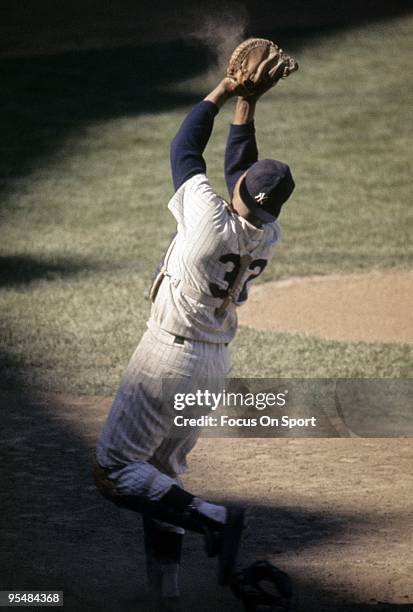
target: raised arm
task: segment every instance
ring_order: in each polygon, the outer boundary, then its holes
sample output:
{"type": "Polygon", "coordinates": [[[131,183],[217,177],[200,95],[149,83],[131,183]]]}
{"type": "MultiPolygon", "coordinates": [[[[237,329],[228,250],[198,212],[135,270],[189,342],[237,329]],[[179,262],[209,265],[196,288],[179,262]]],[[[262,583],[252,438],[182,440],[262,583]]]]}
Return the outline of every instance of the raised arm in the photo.
{"type": "Polygon", "coordinates": [[[171,170],[175,190],[178,190],[180,186],[193,176],[202,173],[206,173],[206,165],[203,154],[213,129],[214,119],[220,108],[231,95],[227,90],[225,78],[206,98],[195,106],[186,117],[173,140],[171,144],[171,170]]]}
{"type": "Polygon", "coordinates": [[[241,175],[253,164],[258,160],[258,152],[255,135],[254,115],[255,113],[256,99],[239,97],[237,101],[235,112],[234,121],[230,127],[225,154],[225,178],[230,199],[232,196],[234,186],[241,175]]]}

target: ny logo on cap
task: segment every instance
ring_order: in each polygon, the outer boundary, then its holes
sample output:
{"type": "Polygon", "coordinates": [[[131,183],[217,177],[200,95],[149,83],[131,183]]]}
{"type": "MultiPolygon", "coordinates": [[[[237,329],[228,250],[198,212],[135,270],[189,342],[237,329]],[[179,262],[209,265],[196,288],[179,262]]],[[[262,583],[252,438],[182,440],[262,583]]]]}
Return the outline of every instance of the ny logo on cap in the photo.
{"type": "Polygon", "coordinates": [[[255,196],[254,197],[258,204],[262,204],[264,201],[268,199],[268,197],[266,193],[265,192],[261,192],[255,196]]]}

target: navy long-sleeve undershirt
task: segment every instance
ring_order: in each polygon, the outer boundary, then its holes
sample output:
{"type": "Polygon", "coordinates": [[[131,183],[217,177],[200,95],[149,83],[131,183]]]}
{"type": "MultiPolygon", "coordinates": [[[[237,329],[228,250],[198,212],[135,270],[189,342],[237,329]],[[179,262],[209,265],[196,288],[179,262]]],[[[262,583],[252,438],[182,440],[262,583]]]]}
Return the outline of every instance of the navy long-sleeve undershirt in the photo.
{"type": "Polygon", "coordinates": [[[258,152],[255,135],[255,126],[253,121],[243,125],[231,125],[227,141],[225,153],[225,162],[224,166],[226,185],[231,199],[235,184],[241,175],[252,165],[258,160],[258,152]]]}
{"type": "Polygon", "coordinates": [[[194,175],[201,173],[206,173],[206,164],[203,157],[203,153],[212,132],[215,117],[218,112],[218,107],[210,101],[202,101],[195,106],[186,117],[179,129],[171,144],[171,164],[172,176],[175,190],[178,190],[181,185],[194,175]]]}
{"type": "MultiPolygon", "coordinates": [[[[171,144],[171,164],[172,176],[175,190],[178,190],[181,185],[196,174],[206,173],[206,165],[203,154],[213,129],[214,119],[218,111],[218,107],[210,101],[202,101],[193,108],[183,122],[171,144]]],[[[226,146],[224,167],[226,184],[231,199],[234,186],[240,175],[252,165],[258,158],[254,122],[243,125],[231,125],[226,146]]]]}

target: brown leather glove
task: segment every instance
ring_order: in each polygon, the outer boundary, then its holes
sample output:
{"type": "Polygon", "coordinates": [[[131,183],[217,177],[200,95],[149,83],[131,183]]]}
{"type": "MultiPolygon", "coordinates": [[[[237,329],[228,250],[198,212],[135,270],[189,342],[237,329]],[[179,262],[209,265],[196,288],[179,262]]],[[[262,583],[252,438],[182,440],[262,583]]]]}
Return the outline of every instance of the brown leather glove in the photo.
{"type": "Polygon", "coordinates": [[[245,97],[251,97],[260,95],[275,85],[279,80],[287,77],[298,69],[298,64],[296,60],[288,55],[273,42],[267,39],[251,38],[238,45],[233,52],[229,61],[226,74],[233,88],[231,93],[245,97]]]}

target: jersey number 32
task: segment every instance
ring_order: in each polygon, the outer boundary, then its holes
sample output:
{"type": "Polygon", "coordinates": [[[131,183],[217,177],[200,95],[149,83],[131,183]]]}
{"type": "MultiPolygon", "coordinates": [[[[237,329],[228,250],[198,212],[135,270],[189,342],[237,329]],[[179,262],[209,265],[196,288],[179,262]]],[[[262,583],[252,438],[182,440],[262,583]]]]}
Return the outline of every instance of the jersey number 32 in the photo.
{"type": "MultiPolygon", "coordinates": [[[[232,269],[226,272],[223,279],[227,283],[227,287],[225,289],[220,287],[214,283],[209,284],[210,291],[213,297],[224,299],[233,285],[237,277],[241,263],[241,258],[239,254],[230,253],[221,256],[218,260],[224,264],[231,263],[233,264],[232,269]]],[[[259,276],[265,268],[267,264],[267,260],[263,259],[258,259],[252,261],[247,269],[252,272],[246,279],[237,299],[237,302],[242,302],[247,299],[248,291],[248,283],[253,279],[259,276]]]]}

